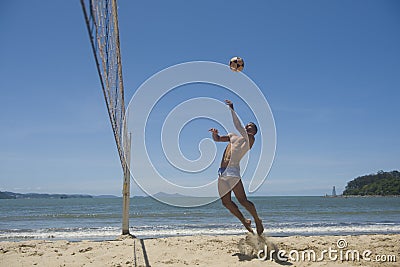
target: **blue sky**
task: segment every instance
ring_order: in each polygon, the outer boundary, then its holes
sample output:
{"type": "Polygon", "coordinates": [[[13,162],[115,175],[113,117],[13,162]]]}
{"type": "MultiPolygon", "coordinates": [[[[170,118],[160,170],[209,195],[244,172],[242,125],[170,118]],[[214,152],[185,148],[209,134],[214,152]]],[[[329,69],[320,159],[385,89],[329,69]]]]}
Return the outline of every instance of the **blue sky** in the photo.
{"type": "MultiPolygon", "coordinates": [[[[399,169],[400,127],[399,111],[400,81],[400,3],[396,1],[377,0],[339,1],[182,1],[119,1],[119,19],[124,81],[127,101],[147,78],[159,71],[174,64],[197,60],[205,60],[225,63],[234,55],[243,57],[246,63],[245,72],[262,90],[273,112],[277,131],[277,146],[275,162],[266,181],[256,195],[321,195],[330,192],[334,184],[340,193],[348,181],[358,176],[383,170],[387,171],[399,169]]],[[[44,0],[40,1],[2,1],[0,5],[0,27],[2,35],[0,45],[1,104],[0,123],[0,187],[1,191],[107,194],[121,195],[122,173],[79,1],[44,0]]],[[[201,121],[181,137],[189,144],[192,136],[197,148],[198,139],[209,134],[201,130],[207,124],[201,121]]],[[[213,89],[207,86],[202,93],[193,93],[204,96],[213,89]]],[[[174,106],[177,98],[172,98],[165,106],[174,106]]],[[[133,183],[133,195],[142,194],[133,183]]],[[[217,143],[218,153],[222,153],[224,146],[217,143]]],[[[190,156],[190,145],[182,147],[190,156]]],[[[238,105],[247,120],[245,107],[238,105]]],[[[185,94],[189,98],[193,91],[189,90],[185,94]]],[[[226,95],[221,95],[220,100],[226,99],[226,95]]]]}

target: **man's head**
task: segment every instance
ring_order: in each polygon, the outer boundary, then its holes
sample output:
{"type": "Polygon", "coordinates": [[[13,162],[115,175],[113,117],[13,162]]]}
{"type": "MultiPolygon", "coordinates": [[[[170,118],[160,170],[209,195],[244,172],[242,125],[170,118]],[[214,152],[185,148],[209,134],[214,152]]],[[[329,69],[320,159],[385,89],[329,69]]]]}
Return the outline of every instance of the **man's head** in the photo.
{"type": "Polygon", "coordinates": [[[256,135],[257,131],[258,131],[257,127],[253,122],[249,122],[245,127],[246,130],[248,134],[256,135]]]}

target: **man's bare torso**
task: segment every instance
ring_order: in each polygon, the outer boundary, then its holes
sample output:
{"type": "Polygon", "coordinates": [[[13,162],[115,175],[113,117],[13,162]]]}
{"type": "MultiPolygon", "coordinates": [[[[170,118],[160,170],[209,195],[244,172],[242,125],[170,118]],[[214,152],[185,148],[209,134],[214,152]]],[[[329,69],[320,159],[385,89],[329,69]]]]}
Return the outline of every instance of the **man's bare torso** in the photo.
{"type": "Polygon", "coordinates": [[[238,167],[240,163],[240,161],[247,152],[248,151],[249,151],[253,144],[255,139],[253,135],[248,135],[248,138],[244,138],[243,136],[239,136],[233,133],[229,134],[229,139],[230,137],[229,143],[225,149],[222,159],[221,164],[221,168],[225,168],[229,166],[233,166],[238,167]]]}

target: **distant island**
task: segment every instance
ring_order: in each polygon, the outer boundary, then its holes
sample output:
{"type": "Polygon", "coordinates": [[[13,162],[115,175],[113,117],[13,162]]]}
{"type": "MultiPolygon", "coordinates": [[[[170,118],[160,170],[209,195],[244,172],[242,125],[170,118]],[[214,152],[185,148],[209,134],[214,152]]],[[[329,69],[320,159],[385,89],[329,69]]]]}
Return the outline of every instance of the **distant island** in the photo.
{"type": "Polygon", "coordinates": [[[183,197],[187,197],[184,195],[182,195],[178,193],[171,194],[163,192],[159,192],[155,194],[154,193],[153,197],[158,198],[170,198],[183,197]]]}
{"type": "Polygon", "coordinates": [[[108,195],[94,196],[83,194],[53,194],[33,193],[26,193],[26,194],[3,191],[0,191],[0,199],[44,199],[42,198],[49,199],[58,199],[79,198],[114,198],[117,196],[108,195]]]}
{"type": "Polygon", "coordinates": [[[343,196],[400,196],[400,172],[395,170],[395,171],[388,172],[380,171],[375,174],[371,174],[358,177],[349,182],[343,192],[343,196]]]}

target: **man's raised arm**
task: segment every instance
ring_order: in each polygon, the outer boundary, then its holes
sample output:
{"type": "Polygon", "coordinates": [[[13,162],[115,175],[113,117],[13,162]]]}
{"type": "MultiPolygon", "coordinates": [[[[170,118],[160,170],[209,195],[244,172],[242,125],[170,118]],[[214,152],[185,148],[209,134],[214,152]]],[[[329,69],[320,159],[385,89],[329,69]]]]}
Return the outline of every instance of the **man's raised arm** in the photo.
{"type": "Polygon", "coordinates": [[[235,127],[243,137],[248,138],[247,132],[243,126],[242,126],[240,121],[236,114],[236,112],[234,110],[232,101],[228,100],[225,100],[225,102],[230,108],[233,121],[235,127]]]}

